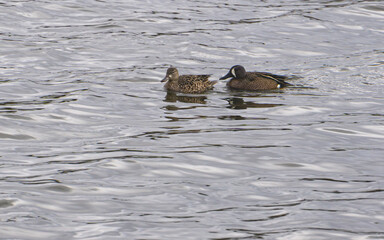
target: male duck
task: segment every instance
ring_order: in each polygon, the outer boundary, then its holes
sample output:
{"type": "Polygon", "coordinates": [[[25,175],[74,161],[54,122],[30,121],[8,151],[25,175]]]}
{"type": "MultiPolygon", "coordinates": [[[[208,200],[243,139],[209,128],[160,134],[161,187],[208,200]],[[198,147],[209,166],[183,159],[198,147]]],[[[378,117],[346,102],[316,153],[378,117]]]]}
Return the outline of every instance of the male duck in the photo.
{"type": "Polygon", "coordinates": [[[285,76],[273,74],[265,72],[247,72],[243,66],[239,65],[234,65],[226,75],[220,78],[220,80],[226,79],[232,77],[230,81],[226,84],[229,88],[241,90],[265,90],[278,89],[286,86],[291,84],[284,81],[288,78],[285,76]]]}
{"type": "Polygon", "coordinates": [[[213,85],[217,83],[217,81],[209,81],[208,79],[211,75],[179,75],[178,70],[173,67],[169,67],[167,71],[165,78],[161,82],[168,82],[164,86],[165,89],[168,90],[185,93],[200,93],[204,92],[213,88],[213,85]]]}

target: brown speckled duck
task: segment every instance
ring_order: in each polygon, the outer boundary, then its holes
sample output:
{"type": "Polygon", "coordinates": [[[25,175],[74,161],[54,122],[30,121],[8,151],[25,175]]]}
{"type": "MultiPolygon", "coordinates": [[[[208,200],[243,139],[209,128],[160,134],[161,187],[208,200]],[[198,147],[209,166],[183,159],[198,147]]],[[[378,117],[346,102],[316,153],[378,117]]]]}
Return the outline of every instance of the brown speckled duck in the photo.
{"type": "Polygon", "coordinates": [[[286,86],[291,84],[284,81],[288,78],[285,76],[273,74],[265,72],[247,72],[243,66],[239,65],[234,65],[226,75],[220,78],[220,80],[226,79],[232,77],[230,81],[226,84],[229,88],[241,90],[267,90],[278,89],[286,86]]]}
{"type": "Polygon", "coordinates": [[[185,93],[200,93],[204,92],[213,88],[213,85],[217,83],[217,81],[209,81],[208,79],[211,75],[179,75],[178,70],[173,67],[169,67],[167,71],[165,78],[160,82],[168,82],[163,86],[167,90],[185,93]]]}

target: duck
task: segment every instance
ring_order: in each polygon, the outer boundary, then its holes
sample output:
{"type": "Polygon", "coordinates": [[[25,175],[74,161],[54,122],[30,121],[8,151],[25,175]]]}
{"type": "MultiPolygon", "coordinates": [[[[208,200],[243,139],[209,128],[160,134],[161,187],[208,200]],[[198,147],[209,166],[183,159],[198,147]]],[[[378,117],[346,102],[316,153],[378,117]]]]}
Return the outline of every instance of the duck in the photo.
{"type": "Polygon", "coordinates": [[[228,73],[224,76],[219,79],[222,80],[231,78],[227,85],[230,89],[245,90],[266,90],[279,89],[287,86],[292,84],[284,81],[289,77],[281,75],[278,75],[266,72],[247,72],[243,66],[239,65],[234,65],[236,66],[232,66],[228,73]]]}
{"type": "Polygon", "coordinates": [[[167,68],[166,76],[160,82],[167,82],[164,86],[165,90],[184,93],[202,93],[207,91],[213,89],[213,85],[217,83],[217,81],[209,81],[209,77],[212,75],[179,75],[177,68],[173,67],[167,68]]]}

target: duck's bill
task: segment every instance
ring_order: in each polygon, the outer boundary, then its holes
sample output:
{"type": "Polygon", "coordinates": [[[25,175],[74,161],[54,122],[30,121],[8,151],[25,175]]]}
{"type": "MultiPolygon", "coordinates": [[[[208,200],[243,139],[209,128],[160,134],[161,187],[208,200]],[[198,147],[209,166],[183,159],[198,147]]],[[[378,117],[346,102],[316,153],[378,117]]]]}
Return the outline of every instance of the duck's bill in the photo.
{"type": "Polygon", "coordinates": [[[169,80],[169,77],[167,76],[161,80],[161,82],[165,82],[169,80]]]}
{"type": "Polygon", "coordinates": [[[220,80],[224,80],[233,76],[231,74],[229,71],[225,76],[221,77],[220,80]]]}

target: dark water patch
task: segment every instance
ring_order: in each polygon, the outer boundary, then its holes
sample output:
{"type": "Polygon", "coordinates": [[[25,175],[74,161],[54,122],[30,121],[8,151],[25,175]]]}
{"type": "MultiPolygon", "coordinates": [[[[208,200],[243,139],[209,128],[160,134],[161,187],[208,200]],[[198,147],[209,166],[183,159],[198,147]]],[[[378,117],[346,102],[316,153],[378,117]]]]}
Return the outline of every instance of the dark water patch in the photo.
{"type": "Polygon", "coordinates": [[[178,130],[161,131],[147,132],[139,135],[133,136],[131,137],[140,137],[142,136],[154,138],[159,137],[164,137],[173,135],[188,134],[206,133],[225,132],[235,132],[256,131],[266,131],[271,130],[286,131],[293,130],[289,128],[251,128],[241,127],[243,128],[235,127],[236,128],[231,127],[229,128],[219,128],[199,129],[178,130]]]}
{"type": "Polygon", "coordinates": [[[266,218],[260,219],[251,219],[241,220],[244,222],[253,222],[268,221],[270,220],[279,218],[284,217],[288,215],[288,213],[283,213],[281,214],[280,214],[268,216],[266,218]]]}
{"type": "Polygon", "coordinates": [[[286,147],[290,147],[292,146],[287,146],[271,145],[263,145],[259,146],[238,146],[236,147],[248,149],[249,148],[277,148],[286,147]]]}
{"type": "Polygon", "coordinates": [[[0,133],[0,139],[5,139],[22,140],[30,140],[35,139],[34,137],[29,135],[23,134],[12,134],[0,133]]]}
{"type": "Polygon", "coordinates": [[[20,183],[28,185],[36,185],[52,183],[61,183],[57,180],[53,179],[41,179],[37,180],[27,180],[29,181],[21,180],[19,181],[20,183]]]}
{"type": "Polygon", "coordinates": [[[46,164],[51,164],[55,165],[62,164],[68,165],[66,164],[73,165],[80,165],[94,163],[110,160],[121,159],[125,160],[126,159],[167,159],[171,158],[170,156],[156,155],[123,155],[125,156],[120,156],[102,157],[93,159],[75,160],[72,159],[58,160],[47,161],[46,164]]]}
{"type": "Polygon", "coordinates": [[[16,200],[12,200],[2,199],[0,201],[0,208],[6,208],[14,206],[14,202],[16,202],[16,200]]]}
{"type": "MultiPolygon", "coordinates": [[[[9,118],[13,119],[22,120],[29,121],[27,120],[32,120],[32,118],[18,115],[14,114],[3,114],[0,116],[9,118]]],[[[8,113],[17,113],[17,111],[15,110],[6,109],[10,112],[8,113]]]]}
{"type": "Polygon", "coordinates": [[[337,190],[331,191],[320,191],[318,192],[332,193],[337,194],[352,193],[370,193],[383,192],[384,190],[384,189],[371,189],[373,190],[357,191],[341,191],[337,190]]]}
{"type": "Polygon", "coordinates": [[[45,179],[31,180],[29,179],[39,178],[43,177],[40,175],[32,175],[30,176],[23,177],[9,176],[3,179],[4,181],[9,182],[15,182],[28,185],[36,185],[54,183],[59,183],[61,182],[55,179],[45,179]],[[26,180],[27,179],[29,180],[26,180]]]}
{"type": "Polygon", "coordinates": [[[222,116],[218,116],[217,118],[221,120],[268,120],[268,118],[264,118],[250,117],[244,117],[240,115],[226,115],[222,116]]]}
{"type": "Polygon", "coordinates": [[[300,180],[305,181],[325,181],[338,182],[342,182],[346,183],[350,181],[340,180],[333,179],[323,178],[304,178],[300,180]]]}
{"type": "Polygon", "coordinates": [[[61,185],[52,185],[45,188],[50,191],[64,193],[71,192],[72,190],[73,189],[67,186],[61,185]]]}
{"type": "Polygon", "coordinates": [[[228,211],[235,210],[238,208],[229,207],[231,208],[225,208],[213,209],[205,211],[197,212],[197,213],[201,214],[215,212],[219,212],[228,211]]]}
{"type": "Polygon", "coordinates": [[[384,11],[384,7],[383,7],[379,5],[369,5],[367,6],[361,7],[368,10],[377,11],[384,11]]]}
{"type": "Polygon", "coordinates": [[[87,171],[89,169],[83,168],[84,169],[78,168],[80,169],[73,169],[61,170],[57,170],[58,174],[70,174],[83,171],[87,171]]]}

